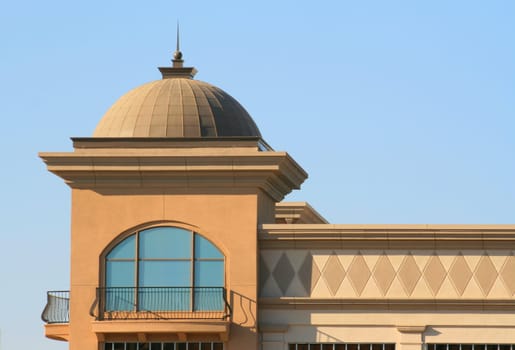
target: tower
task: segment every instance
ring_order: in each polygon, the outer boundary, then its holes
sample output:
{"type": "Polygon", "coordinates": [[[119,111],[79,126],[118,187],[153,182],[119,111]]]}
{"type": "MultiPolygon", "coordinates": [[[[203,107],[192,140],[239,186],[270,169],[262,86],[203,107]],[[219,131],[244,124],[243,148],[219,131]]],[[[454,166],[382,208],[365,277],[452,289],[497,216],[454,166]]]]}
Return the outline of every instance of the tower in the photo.
{"type": "Polygon", "coordinates": [[[249,114],[233,97],[217,87],[194,79],[196,69],[183,66],[182,53],[176,49],[172,67],[159,68],[163,79],[137,87],[120,98],[101,119],[92,137],[73,138],[74,152],[40,154],[50,171],[63,179],[72,191],[71,234],[71,284],[69,293],[49,293],[49,301],[44,313],[46,337],[68,341],[72,350],[106,350],[138,348],[155,350],[182,349],[257,349],[258,225],[275,222],[275,204],[304,181],[307,175],[287,153],[274,151],[267,145],[249,114]]]}

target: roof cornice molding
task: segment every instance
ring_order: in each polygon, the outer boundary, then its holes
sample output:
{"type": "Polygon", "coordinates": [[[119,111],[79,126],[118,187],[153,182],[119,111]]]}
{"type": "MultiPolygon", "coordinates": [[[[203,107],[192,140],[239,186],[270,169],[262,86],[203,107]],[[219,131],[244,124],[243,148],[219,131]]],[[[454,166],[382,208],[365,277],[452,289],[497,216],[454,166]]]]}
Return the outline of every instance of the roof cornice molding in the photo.
{"type": "Polygon", "coordinates": [[[327,220],[321,215],[312,207],[308,203],[304,202],[282,202],[280,203],[276,203],[275,210],[275,214],[276,222],[280,222],[284,221],[285,223],[294,224],[328,224],[327,220]]]}
{"type": "Polygon", "coordinates": [[[515,245],[515,225],[368,225],[292,224],[268,224],[260,226],[259,235],[260,247],[271,249],[428,249],[432,250],[443,249],[513,249],[515,245]]]}
{"type": "Polygon", "coordinates": [[[177,189],[183,193],[189,189],[194,190],[198,193],[203,190],[211,192],[218,190],[224,193],[245,189],[252,191],[261,189],[276,201],[282,200],[286,194],[299,187],[307,177],[307,173],[285,152],[272,152],[246,151],[241,149],[216,151],[209,149],[195,151],[176,149],[168,149],[156,151],[146,149],[127,151],[111,150],[102,148],[58,153],[39,153],[41,157],[47,165],[48,170],[60,177],[71,187],[99,191],[112,189],[131,188],[148,189],[165,188],[169,190],[177,189]]]}

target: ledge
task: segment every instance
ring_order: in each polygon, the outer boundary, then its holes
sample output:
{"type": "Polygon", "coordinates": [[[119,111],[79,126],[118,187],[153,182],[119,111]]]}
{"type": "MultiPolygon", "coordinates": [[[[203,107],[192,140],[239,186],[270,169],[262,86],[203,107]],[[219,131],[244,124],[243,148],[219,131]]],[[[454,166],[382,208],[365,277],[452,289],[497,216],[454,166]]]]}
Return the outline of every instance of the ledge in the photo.
{"type": "Polygon", "coordinates": [[[480,299],[364,299],[311,298],[301,297],[282,297],[280,298],[259,298],[259,307],[262,309],[287,309],[310,310],[329,310],[348,311],[363,310],[386,311],[401,311],[405,310],[416,311],[451,311],[455,310],[464,311],[502,311],[513,312],[515,309],[515,300],[503,299],[494,299],[490,300],[480,299]]]}
{"type": "Polygon", "coordinates": [[[328,224],[328,221],[324,218],[312,207],[308,203],[304,202],[281,202],[275,204],[275,215],[276,223],[280,224],[284,223],[293,224],[328,224]]]}
{"type": "Polygon", "coordinates": [[[403,249],[407,248],[412,249],[512,249],[515,245],[515,225],[359,225],[305,224],[267,224],[261,226],[258,236],[261,248],[268,249],[403,249]]]}
{"type": "Polygon", "coordinates": [[[228,341],[230,330],[230,322],[222,320],[207,321],[205,320],[161,320],[157,321],[145,320],[120,320],[116,321],[92,321],[92,330],[97,336],[101,342],[107,334],[134,334],[140,339],[145,339],[148,334],[164,333],[168,334],[172,333],[177,335],[181,340],[187,340],[189,334],[214,334],[218,335],[221,341],[228,341]]]}
{"type": "Polygon", "coordinates": [[[166,137],[77,137],[72,137],[73,145],[75,149],[92,149],[96,148],[117,149],[150,148],[162,149],[165,148],[181,148],[186,147],[190,148],[215,147],[253,147],[258,148],[259,144],[263,144],[268,150],[272,149],[264,140],[258,137],[166,137]]]}
{"type": "Polygon", "coordinates": [[[298,189],[307,177],[307,173],[285,152],[261,152],[257,150],[244,151],[233,148],[218,150],[208,149],[169,148],[157,151],[150,149],[132,149],[121,152],[117,149],[97,149],[93,148],[74,152],[40,153],[39,155],[45,162],[49,171],[62,178],[71,188],[90,189],[98,192],[124,189],[152,191],[156,189],[182,193],[189,191],[232,193],[236,190],[245,190],[253,194],[259,188],[276,201],[280,201],[293,189],[298,189]]]}
{"type": "Polygon", "coordinates": [[[427,327],[424,325],[420,326],[397,326],[397,330],[402,333],[411,333],[416,334],[425,332],[425,331],[427,327]]]}
{"type": "Polygon", "coordinates": [[[53,324],[46,324],[45,327],[45,336],[50,339],[62,341],[69,341],[69,324],[67,323],[55,323],[53,324]]]}

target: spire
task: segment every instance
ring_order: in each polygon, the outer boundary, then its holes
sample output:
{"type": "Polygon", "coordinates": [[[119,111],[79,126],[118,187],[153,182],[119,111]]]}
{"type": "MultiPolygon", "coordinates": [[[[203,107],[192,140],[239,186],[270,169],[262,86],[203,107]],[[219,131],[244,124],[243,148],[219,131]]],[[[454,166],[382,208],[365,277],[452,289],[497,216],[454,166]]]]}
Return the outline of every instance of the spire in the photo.
{"type": "Polygon", "coordinates": [[[179,23],[177,20],[176,39],[176,50],[173,55],[172,62],[172,67],[160,67],[158,68],[162,74],[163,79],[177,78],[181,78],[192,79],[197,72],[196,68],[190,67],[183,67],[184,60],[182,59],[183,55],[180,49],[180,40],[179,23]]]}
{"type": "Polygon", "coordinates": [[[180,44],[179,25],[179,21],[177,21],[176,38],[176,50],[174,53],[172,61],[173,63],[173,67],[178,68],[182,68],[183,66],[182,53],[180,50],[180,44]]]}

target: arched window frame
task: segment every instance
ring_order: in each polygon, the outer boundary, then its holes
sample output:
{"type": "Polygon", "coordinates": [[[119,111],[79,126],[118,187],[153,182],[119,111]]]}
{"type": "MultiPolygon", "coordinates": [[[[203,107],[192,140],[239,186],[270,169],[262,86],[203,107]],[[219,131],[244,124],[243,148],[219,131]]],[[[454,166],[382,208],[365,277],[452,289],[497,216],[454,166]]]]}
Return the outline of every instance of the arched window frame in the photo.
{"type": "MultiPolygon", "coordinates": [[[[166,308],[167,310],[194,311],[218,308],[223,308],[223,300],[225,296],[225,257],[221,250],[209,240],[198,232],[180,227],[167,225],[146,227],[132,232],[116,242],[103,256],[103,282],[105,298],[104,311],[146,311],[166,308]],[[176,256],[161,257],[152,256],[152,247],[145,247],[145,241],[142,237],[151,236],[148,234],[161,231],[166,231],[168,244],[173,243],[174,235],[189,235],[189,252],[183,252],[186,241],[182,240],[183,249],[175,249],[176,256]],[[158,281],[154,285],[145,279],[147,267],[160,263],[168,267],[170,272],[173,265],[188,267],[189,276],[179,276],[182,283],[169,280],[168,282],[158,281]],[[128,271],[133,271],[132,281],[126,276],[116,280],[123,269],[118,268],[124,265],[128,266],[128,271]],[[173,293],[173,296],[166,296],[167,300],[155,301],[156,295],[163,299],[163,293],[173,293]],[[209,271],[209,265],[213,265],[215,273],[209,271]],[[114,265],[121,271],[115,271],[114,265]],[[208,284],[205,280],[210,281],[215,283],[208,284]],[[125,299],[125,304],[118,302],[125,299]]],[[[150,280],[162,277],[155,274],[150,274],[150,280]]],[[[154,249],[163,251],[162,247],[154,246],[154,249]]],[[[164,276],[169,278],[174,276],[164,276]]]]}

